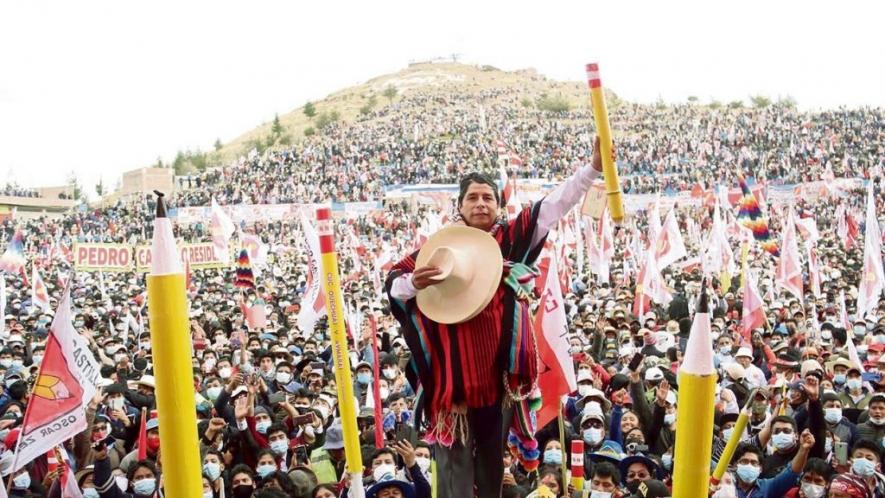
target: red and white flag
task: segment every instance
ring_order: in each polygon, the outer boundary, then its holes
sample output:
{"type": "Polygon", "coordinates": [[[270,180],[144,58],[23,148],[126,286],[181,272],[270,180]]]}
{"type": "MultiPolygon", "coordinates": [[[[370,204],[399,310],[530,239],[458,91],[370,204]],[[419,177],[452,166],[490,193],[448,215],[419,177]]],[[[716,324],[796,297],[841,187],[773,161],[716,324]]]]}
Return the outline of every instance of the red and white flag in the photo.
{"type": "Polygon", "coordinates": [[[47,313],[50,309],[50,306],[48,290],[36,266],[37,265],[32,265],[32,275],[31,282],[32,286],[31,299],[31,309],[39,309],[47,313]]]}
{"type": "Polygon", "coordinates": [[[836,232],[840,240],[842,240],[844,249],[847,251],[851,249],[855,246],[857,238],[859,234],[859,228],[858,223],[844,203],[839,205],[836,212],[837,229],[836,232]]]}
{"type": "Polygon", "coordinates": [[[656,259],[659,270],[663,270],[671,264],[687,256],[687,251],[675,217],[675,209],[671,209],[668,214],[665,221],[658,234],[656,245],[656,259]]]}
{"type": "Polygon", "coordinates": [[[766,318],[763,306],[763,301],[756,287],[754,279],[746,268],[743,277],[742,302],[741,336],[742,336],[743,346],[752,347],[752,331],[757,328],[763,327],[766,318]]]}
{"type": "Polygon", "coordinates": [[[557,276],[557,265],[554,251],[547,251],[539,266],[545,283],[537,313],[534,321],[539,353],[539,372],[538,386],[542,393],[542,405],[537,414],[537,427],[543,427],[558,416],[561,397],[577,389],[576,377],[567,339],[568,333],[568,326],[563,299],[557,276]]]}
{"type": "Polygon", "coordinates": [[[64,467],[64,471],[61,476],[61,498],[84,498],[75,478],[75,474],[66,461],[61,463],[64,467]]]}
{"type": "Polygon", "coordinates": [[[299,327],[303,333],[312,333],[316,322],[326,313],[325,302],[322,292],[320,276],[321,272],[319,267],[321,255],[318,236],[314,228],[302,210],[300,214],[303,234],[304,234],[308,264],[307,281],[298,318],[299,327]]]}
{"type": "Polygon", "coordinates": [[[794,295],[801,303],[803,299],[803,286],[801,264],[796,234],[792,209],[790,208],[784,220],[782,228],[782,235],[781,250],[775,274],[775,285],[778,289],[785,290],[794,295]]]}
{"type": "Polygon", "coordinates": [[[870,181],[868,189],[866,207],[864,243],[864,262],[860,281],[858,285],[858,294],[856,312],[858,318],[864,318],[876,308],[885,286],[885,274],[883,274],[882,243],[873,194],[873,183],[870,181]]]}
{"type": "Polygon", "coordinates": [[[236,227],[231,219],[217,203],[214,198],[211,199],[210,214],[210,230],[213,247],[217,256],[224,262],[230,261],[230,253],[229,244],[232,234],[236,231],[236,227]]]}
{"type": "Polygon", "coordinates": [[[821,286],[821,279],[816,244],[811,240],[807,240],[806,245],[809,275],[809,284],[814,297],[818,299],[822,297],[821,286]]]}
{"type": "Polygon", "coordinates": [[[663,278],[657,266],[655,255],[655,251],[649,250],[645,252],[645,257],[637,278],[636,293],[634,303],[633,312],[635,316],[640,317],[650,308],[650,301],[663,305],[667,305],[672,300],[672,296],[664,283],[663,278]]]}
{"type": "Polygon", "coordinates": [[[593,228],[591,220],[587,220],[584,229],[584,239],[587,245],[587,255],[588,263],[592,272],[597,275],[597,281],[600,283],[609,283],[609,261],[605,255],[601,245],[602,240],[597,240],[597,233],[593,228]]]}
{"type": "Polygon", "coordinates": [[[717,202],[714,206],[714,214],[712,226],[707,245],[707,251],[703,253],[701,261],[704,274],[718,276],[721,274],[734,274],[736,269],[735,266],[734,255],[729,243],[725,229],[725,225],[720,214],[720,206],[717,202]]]}
{"type": "Polygon", "coordinates": [[[93,396],[100,376],[99,366],[89,348],[87,341],[73,329],[70,301],[70,286],[65,291],[56,311],[46,342],[44,357],[28,403],[20,435],[18,439],[12,472],[19,470],[31,461],[86,429],[87,425],[86,408],[93,396]]]}

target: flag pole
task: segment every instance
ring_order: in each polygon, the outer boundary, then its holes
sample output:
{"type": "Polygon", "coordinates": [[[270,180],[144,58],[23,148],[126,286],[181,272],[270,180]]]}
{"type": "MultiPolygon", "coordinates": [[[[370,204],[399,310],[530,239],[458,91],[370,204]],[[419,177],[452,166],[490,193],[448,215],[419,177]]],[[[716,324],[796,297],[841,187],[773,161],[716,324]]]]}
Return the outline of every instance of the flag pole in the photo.
{"type": "Polygon", "coordinates": [[[320,208],[316,210],[317,227],[321,256],[321,282],[325,299],[329,326],[332,343],[332,356],[339,402],[339,411],[341,418],[347,471],[351,477],[351,493],[356,498],[363,497],[362,478],[363,467],[356,416],[352,379],[345,325],[345,310],[341,288],[337,256],[334,244],[334,227],[330,208],[320,208]]]}
{"type": "Polygon", "coordinates": [[[172,223],[167,217],[163,194],[155,191],[158,196],[153,230],[151,268],[147,278],[148,306],[156,381],[156,392],[161,444],[166,462],[171,464],[164,466],[164,484],[167,495],[177,497],[193,497],[202,495],[202,484],[195,402],[192,381],[192,346],[190,338],[184,273],[172,230],[172,223]]]}
{"type": "Polygon", "coordinates": [[[558,417],[559,439],[561,450],[563,456],[561,462],[562,483],[567,486],[568,480],[568,468],[565,456],[566,456],[566,452],[564,428],[564,420],[562,399],[560,395],[558,402],[558,417]]]}

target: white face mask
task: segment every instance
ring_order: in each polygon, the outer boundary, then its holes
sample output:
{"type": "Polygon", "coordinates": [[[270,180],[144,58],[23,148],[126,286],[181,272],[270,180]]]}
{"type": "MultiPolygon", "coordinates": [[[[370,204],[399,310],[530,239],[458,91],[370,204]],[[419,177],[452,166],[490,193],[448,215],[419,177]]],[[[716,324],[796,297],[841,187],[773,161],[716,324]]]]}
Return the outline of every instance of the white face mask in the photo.
{"type": "Polygon", "coordinates": [[[224,379],[228,379],[231,375],[231,368],[229,367],[224,367],[220,369],[219,369],[218,373],[220,378],[224,379]]]}
{"type": "Polygon", "coordinates": [[[389,389],[385,388],[380,388],[379,391],[379,395],[381,399],[381,400],[385,400],[388,398],[389,394],[389,389]]]}
{"type": "Polygon", "coordinates": [[[826,490],[827,489],[823,486],[816,485],[812,483],[802,482],[801,485],[801,490],[807,498],[822,498],[826,490]]]}
{"type": "Polygon", "coordinates": [[[416,457],[416,462],[423,474],[427,474],[429,471],[431,463],[430,459],[425,457],[416,457]]]}
{"type": "Polygon", "coordinates": [[[590,494],[590,498],[610,498],[613,496],[611,492],[607,492],[592,490],[590,494]]]}
{"type": "Polygon", "coordinates": [[[581,397],[589,395],[593,388],[592,385],[579,385],[578,388],[578,393],[581,397]]]}
{"type": "Polygon", "coordinates": [[[396,474],[396,467],[392,464],[382,464],[373,469],[373,477],[376,482],[381,482],[389,480],[394,479],[396,474]]]}

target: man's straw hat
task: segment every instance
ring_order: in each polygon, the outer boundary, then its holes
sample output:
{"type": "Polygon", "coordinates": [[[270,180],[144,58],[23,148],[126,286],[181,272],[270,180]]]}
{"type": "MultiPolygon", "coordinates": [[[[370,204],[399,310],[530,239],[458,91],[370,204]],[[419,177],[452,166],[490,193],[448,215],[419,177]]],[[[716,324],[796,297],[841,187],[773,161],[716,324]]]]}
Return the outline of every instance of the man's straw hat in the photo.
{"type": "Polygon", "coordinates": [[[422,247],[417,257],[416,268],[430,265],[439,267],[442,273],[435,278],[442,282],[419,290],[417,296],[417,304],[422,313],[438,323],[453,324],[465,322],[477,315],[489,304],[500,283],[503,270],[503,258],[496,240],[487,232],[471,227],[457,225],[445,228],[435,233],[422,247]]]}

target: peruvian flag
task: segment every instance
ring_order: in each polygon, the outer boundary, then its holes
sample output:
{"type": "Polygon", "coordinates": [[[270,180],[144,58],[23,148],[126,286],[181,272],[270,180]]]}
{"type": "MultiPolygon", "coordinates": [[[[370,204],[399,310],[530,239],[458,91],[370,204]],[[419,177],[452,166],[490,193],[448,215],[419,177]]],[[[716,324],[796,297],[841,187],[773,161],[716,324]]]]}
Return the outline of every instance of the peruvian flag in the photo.
{"type": "Polygon", "coordinates": [[[32,301],[31,306],[32,310],[38,308],[44,312],[50,311],[50,306],[48,290],[36,266],[37,265],[32,265],[32,277],[31,281],[32,285],[32,290],[31,297],[32,301]]]}
{"type": "Polygon", "coordinates": [[[795,229],[794,220],[792,209],[789,209],[782,228],[783,232],[782,234],[781,251],[775,274],[775,286],[780,289],[788,291],[792,294],[801,302],[803,299],[803,289],[801,263],[795,229]]]}
{"type": "Polygon", "coordinates": [[[664,223],[658,235],[656,244],[656,258],[659,270],[663,270],[671,264],[687,256],[687,251],[675,217],[675,210],[671,209],[668,214],[664,223]]]}
{"type": "Polygon", "coordinates": [[[577,389],[576,377],[567,339],[568,327],[563,298],[557,277],[557,267],[555,253],[550,250],[540,263],[541,274],[545,283],[538,310],[535,316],[534,325],[538,340],[539,364],[539,372],[538,387],[543,394],[541,407],[537,414],[537,427],[543,427],[558,416],[561,397],[577,389]]]}
{"type": "Polygon", "coordinates": [[[302,227],[305,239],[306,251],[308,258],[308,269],[306,286],[298,319],[299,327],[304,332],[313,332],[315,324],[326,312],[321,286],[319,265],[321,256],[318,236],[314,228],[302,210],[300,214],[302,227]]]}
{"type": "Polygon", "coordinates": [[[755,279],[750,275],[748,270],[745,269],[743,277],[741,334],[744,345],[748,347],[752,347],[751,335],[753,330],[764,325],[766,318],[763,306],[763,302],[757,289],[755,283],[755,279]]]}
{"type": "Polygon", "coordinates": [[[882,243],[873,194],[873,183],[869,182],[866,207],[866,211],[864,243],[864,262],[860,282],[858,286],[858,296],[856,308],[857,317],[864,318],[875,309],[885,286],[885,274],[883,274],[882,243]]]}
{"type": "Polygon", "coordinates": [[[87,422],[85,409],[95,393],[95,384],[100,378],[99,367],[85,339],[73,329],[70,303],[70,286],[65,291],[57,309],[46,342],[44,359],[29,399],[11,470],[15,472],[34,459],[86,429],[87,422]]]}

